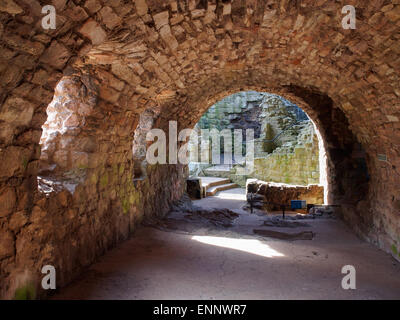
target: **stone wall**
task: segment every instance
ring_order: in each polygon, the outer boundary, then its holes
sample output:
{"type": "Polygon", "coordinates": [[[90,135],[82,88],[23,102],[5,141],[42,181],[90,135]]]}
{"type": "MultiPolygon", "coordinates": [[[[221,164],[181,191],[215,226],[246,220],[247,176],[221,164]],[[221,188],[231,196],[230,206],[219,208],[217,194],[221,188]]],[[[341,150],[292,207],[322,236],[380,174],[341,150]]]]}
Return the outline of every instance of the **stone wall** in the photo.
{"type": "Polygon", "coordinates": [[[203,1],[119,0],[53,1],[57,14],[56,30],[42,28],[42,2],[37,0],[9,0],[0,2],[0,289],[2,297],[13,297],[17,289],[32,281],[39,288],[42,264],[55,264],[60,285],[65,284],[108,248],[126,236],[131,225],[128,221],[167,210],[167,205],[183,191],[185,169],[179,166],[146,167],[147,177],[141,182],[134,182],[132,146],[140,116],[145,110],[154,110],[153,128],[167,128],[169,119],[178,121],[179,129],[193,127],[210,105],[235,92],[252,90],[279,94],[302,108],[317,126],[327,147],[329,202],[342,205],[344,219],[359,235],[400,259],[400,192],[398,187],[400,162],[398,143],[400,139],[399,88],[399,38],[400,4],[398,0],[352,0],[358,11],[356,30],[342,30],[342,3],[327,0],[315,1],[203,1]],[[64,190],[51,193],[48,198],[37,190],[41,148],[39,143],[48,105],[52,100],[57,83],[65,76],[79,76],[83,84],[88,76],[97,87],[98,98],[91,114],[81,129],[96,138],[96,148],[92,153],[100,160],[94,168],[83,168],[85,178],[70,195],[64,190]]]}
{"type": "Polygon", "coordinates": [[[305,200],[309,204],[324,204],[324,190],[322,186],[315,185],[303,186],[297,186],[278,183],[266,182],[249,178],[246,185],[246,193],[256,193],[264,196],[265,201],[264,206],[267,211],[277,211],[281,210],[281,205],[284,205],[290,208],[291,200],[305,200]]]}
{"type": "Polygon", "coordinates": [[[128,177],[133,177],[133,167],[126,162],[117,160],[111,165],[103,163],[92,169],[87,170],[87,179],[72,188],[68,180],[56,181],[43,178],[39,179],[39,189],[43,192],[35,192],[32,208],[29,214],[18,201],[16,211],[9,218],[8,231],[3,232],[1,242],[1,264],[3,297],[10,298],[17,297],[34,287],[35,298],[42,297],[45,293],[40,286],[41,267],[48,264],[55,266],[57,273],[57,286],[61,287],[68,283],[97,258],[121,241],[127,239],[144,218],[156,215],[162,216],[167,213],[172,202],[180,198],[185,186],[180,178],[184,174],[183,167],[169,166],[147,166],[147,179],[143,181],[134,181],[128,177]],[[171,190],[171,181],[175,181],[171,190]]]}
{"type": "Polygon", "coordinates": [[[253,177],[263,181],[267,181],[297,185],[311,185],[320,183],[319,152],[319,142],[312,125],[307,125],[300,130],[297,143],[276,148],[272,153],[260,158],[255,158],[253,177]]]}
{"type": "MultiPolygon", "coordinates": [[[[137,130],[138,118],[130,111],[115,113],[110,111],[113,106],[102,100],[99,91],[99,79],[93,76],[83,75],[76,72],[62,78],[56,88],[53,100],[47,108],[48,118],[44,124],[40,144],[43,152],[38,151],[33,162],[28,154],[24,157],[17,153],[9,153],[10,149],[24,151],[25,147],[7,148],[6,158],[2,164],[3,181],[7,186],[0,191],[0,217],[1,221],[0,258],[1,295],[6,298],[43,297],[46,293],[40,288],[41,268],[48,264],[55,267],[57,274],[57,286],[61,287],[69,282],[98,257],[121,241],[127,239],[144,218],[167,213],[172,202],[179,199],[185,188],[184,179],[186,170],[184,166],[148,166],[144,167],[146,179],[135,179],[135,164],[132,147],[132,136],[137,130]],[[14,174],[14,180],[7,179],[4,174],[8,172],[14,174]],[[29,178],[24,181],[21,176],[29,174],[29,178]]],[[[6,121],[13,115],[9,110],[6,121]]],[[[17,108],[19,104],[13,104],[13,108],[17,108]]]]}
{"type": "Polygon", "coordinates": [[[261,123],[260,114],[262,110],[261,105],[266,94],[252,91],[248,91],[244,92],[239,92],[224,98],[216,103],[207,110],[200,119],[196,126],[200,129],[215,128],[219,130],[226,129],[253,129],[255,132],[255,137],[259,139],[261,132],[261,123]]]}
{"type": "MultiPolygon", "coordinates": [[[[194,175],[205,175],[228,178],[234,182],[244,187],[248,178],[256,178],[261,180],[301,185],[320,184],[319,153],[319,142],[312,123],[304,112],[295,105],[277,95],[253,92],[241,92],[227,97],[213,105],[201,118],[195,127],[196,134],[192,136],[189,142],[189,149],[192,161],[189,165],[190,173],[194,175]],[[254,130],[254,147],[255,151],[254,172],[245,176],[238,176],[235,164],[231,166],[222,166],[220,171],[211,162],[211,156],[209,162],[200,162],[205,153],[211,155],[211,142],[206,144],[201,134],[204,129],[216,129],[220,131],[226,129],[254,130]],[[274,149],[269,152],[265,151],[265,145],[268,141],[275,138],[273,145],[274,149]],[[266,137],[266,128],[268,124],[273,132],[271,137],[266,137]]],[[[223,154],[224,143],[221,143],[221,154],[223,154]]],[[[246,141],[246,136],[243,132],[242,141],[246,141]]],[[[221,165],[225,159],[221,157],[221,165]]]]}

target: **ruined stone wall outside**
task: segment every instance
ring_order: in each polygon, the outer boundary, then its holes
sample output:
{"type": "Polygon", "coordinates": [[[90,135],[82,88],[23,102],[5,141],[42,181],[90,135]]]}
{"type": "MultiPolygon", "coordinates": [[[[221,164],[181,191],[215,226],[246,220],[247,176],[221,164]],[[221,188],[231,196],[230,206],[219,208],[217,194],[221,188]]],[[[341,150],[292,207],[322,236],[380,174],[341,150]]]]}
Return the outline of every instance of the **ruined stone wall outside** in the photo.
{"type": "MultiPolygon", "coordinates": [[[[320,180],[319,159],[319,143],[313,124],[299,108],[278,96],[265,93],[251,92],[241,92],[227,97],[213,105],[201,118],[195,128],[197,134],[189,140],[189,149],[192,156],[190,160],[194,161],[190,165],[192,174],[206,175],[227,178],[241,186],[245,187],[247,178],[256,178],[264,181],[268,181],[299,185],[319,184],[320,180]],[[236,165],[229,171],[206,170],[208,167],[212,167],[211,160],[207,163],[198,162],[204,154],[212,154],[209,150],[202,145],[201,129],[215,129],[219,130],[228,129],[254,130],[255,139],[253,140],[255,153],[254,171],[245,177],[236,175],[236,165]],[[274,134],[277,138],[274,142],[276,148],[272,153],[264,152],[266,138],[265,129],[267,124],[271,125],[274,134]],[[199,150],[196,154],[195,147],[199,150]],[[197,144],[193,140],[197,138],[197,144]]],[[[221,143],[221,154],[223,147],[223,143],[221,143]]],[[[246,139],[244,133],[243,142],[246,139]]]]}
{"type": "Polygon", "coordinates": [[[318,139],[313,132],[313,124],[303,129],[308,135],[307,140],[299,142],[293,147],[279,147],[272,153],[259,158],[255,158],[254,163],[254,171],[252,177],[265,181],[297,185],[305,185],[320,184],[319,153],[319,144],[318,139]]]}
{"type": "Polygon", "coordinates": [[[301,186],[297,186],[280,183],[267,182],[259,180],[252,179],[247,181],[246,189],[246,193],[256,193],[264,196],[264,208],[269,211],[278,211],[282,210],[281,205],[285,206],[286,210],[290,208],[292,200],[301,200],[306,201],[307,204],[323,204],[324,191],[322,187],[317,185],[301,186]]]}

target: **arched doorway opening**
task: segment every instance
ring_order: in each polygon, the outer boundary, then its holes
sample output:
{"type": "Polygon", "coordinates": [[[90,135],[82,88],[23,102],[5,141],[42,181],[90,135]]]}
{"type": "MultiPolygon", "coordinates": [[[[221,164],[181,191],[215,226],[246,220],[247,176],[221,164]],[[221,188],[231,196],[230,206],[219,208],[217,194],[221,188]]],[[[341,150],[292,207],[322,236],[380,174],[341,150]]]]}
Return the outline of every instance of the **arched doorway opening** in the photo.
{"type": "MultiPolygon", "coordinates": [[[[209,108],[200,119],[196,126],[189,142],[189,151],[190,155],[189,176],[199,176],[206,180],[210,177],[227,178],[232,182],[231,187],[238,186],[245,187],[247,179],[256,179],[266,182],[279,183],[281,188],[292,186],[309,186],[309,190],[314,190],[314,197],[309,199],[316,204],[322,204],[327,203],[328,196],[326,162],[326,154],[323,140],[318,130],[307,114],[294,104],[278,95],[250,91],[236,93],[226,97],[209,108]],[[252,162],[251,169],[247,163],[248,170],[242,170],[248,160],[252,162]]],[[[222,185],[220,189],[230,188],[222,185]]]]}

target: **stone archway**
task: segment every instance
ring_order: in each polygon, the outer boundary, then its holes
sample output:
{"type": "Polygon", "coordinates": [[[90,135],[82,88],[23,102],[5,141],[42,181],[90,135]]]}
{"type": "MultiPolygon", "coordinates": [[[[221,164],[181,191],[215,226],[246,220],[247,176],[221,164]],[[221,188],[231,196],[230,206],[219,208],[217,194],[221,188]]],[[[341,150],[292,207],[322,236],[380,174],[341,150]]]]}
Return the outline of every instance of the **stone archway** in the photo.
{"type": "Polygon", "coordinates": [[[239,82],[237,85],[234,81],[228,83],[232,87],[221,88],[222,92],[218,92],[213,96],[205,96],[189,105],[184,114],[194,116],[183,121],[171,114],[162,118],[177,120],[181,128],[190,127],[197,123],[201,116],[209,107],[222,98],[239,91],[245,91],[252,90],[260,92],[270,92],[278,94],[287,99],[294,102],[304,110],[315,124],[324,142],[327,158],[327,185],[329,192],[328,203],[342,206],[344,217],[359,235],[370,240],[372,230],[371,226],[369,206],[369,182],[370,176],[368,172],[369,160],[363,146],[350,130],[347,118],[341,110],[334,107],[333,101],[327,96],[314,89],[305,88],[294,86],[284,86],[277,88],[250,84],[247,78],[241,79],[239,75],[235,80],[239,82]]]}
{"type": "Polygon", "coordinates": [[[97,256],[126,237],[143,216],[166,212],[170,203],[179,198],[184,188],[184,166],[147,166],[147,178],[133,183],[135,168],[132,156],[132,142],[141,112],[151,109],[155,115],[153,127],[165,128],[169,120],[178,120],[180,128],[191,127],[212,103],[226,95],[246,88],[277,93],[300,105],[318,125],[327,144],[331,171],[332,201],[345,204],[347,221],[358,233],[399,259],[399,207],[400,195],[398,191],[400,122],[398,109],[400,92],[398,71],[400,67],[398,40],[400,12],[399,5],[380,0],[371,4],[361,0],[351,1],[357,9],[357,30],[344,30],[341,25],[341,3],[329,1],[196,1],[113,1],[87,0],[80,6],[71,2],[56,1],[57,25],[55,30],[44,30],[41,25],[41,6],[36,1],[10,0],[7,6],[0,6],[1,67],[0,112],[0,232],[3,236],[0,244],[1,296],[12,297],[16,289],[34,283],[41,294],[37,279],[42,265],[51,264],[59,271],[59,285],[67,283],[97,256]],[[37,191],[37,177],[40,149],[41,127],[46,120],[46,107],[51,102],[55,86],[62,76],[74,76],[86,81],[98,82],[97,101],[83,128],[99,139],[97,149],[90,155],[93,161],[87,169],[87,179],[78,186],[73,194],[64,189],[45,197],[37,191]],[[370,179],[364,190],[363,170],[357,172],[356,159],[365,157],[370,179]]]}

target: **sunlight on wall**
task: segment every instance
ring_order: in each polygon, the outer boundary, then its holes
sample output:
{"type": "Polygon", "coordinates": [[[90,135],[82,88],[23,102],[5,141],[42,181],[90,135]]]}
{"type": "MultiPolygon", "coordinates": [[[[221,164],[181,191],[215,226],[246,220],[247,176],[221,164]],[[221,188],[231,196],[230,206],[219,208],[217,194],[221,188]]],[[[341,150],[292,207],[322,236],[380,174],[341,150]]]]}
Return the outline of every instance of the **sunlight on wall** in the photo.
{"type": "Polygon", "coordinates": [[[319,166],[320,174],[319,176],[320,180],[319,185],[322,185],[324,188],[324,204],[329,204],[329,192],[330,194],[328,179],[327,156],[325,143],[317,127],[313,121],[313,123],[316,134],[318,138],[319,146],[319,166]]]}

